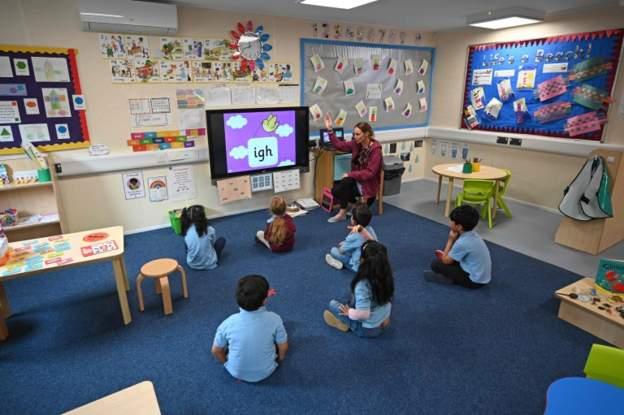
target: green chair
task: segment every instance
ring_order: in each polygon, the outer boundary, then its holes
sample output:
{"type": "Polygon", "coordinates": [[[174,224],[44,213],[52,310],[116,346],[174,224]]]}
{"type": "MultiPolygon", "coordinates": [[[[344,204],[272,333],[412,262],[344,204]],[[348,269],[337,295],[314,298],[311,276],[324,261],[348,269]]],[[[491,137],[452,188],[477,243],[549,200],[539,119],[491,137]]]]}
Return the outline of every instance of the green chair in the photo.
{"type": "Polygon", "coordinates": [[[593,344],[587,359],[584,370],[587,378],[595,379],[616,386],[624,388],[624,350],[622,349],[597,344],[593,344]]]}
{"type": "Polygon", "coordinates": [[[488,228],[492,229],[492,207],[494,195],[494,188],[495,182],[487,180],[464,180],[463,189],[456,197],[456,207],[461,206],[463,203],[478,204],[482,205],[481,212],[481,216],[484,220],[487,214],[488,228]]]}
{"type": "Polygon", "coordinates": [[[505,169],[507,175],[504,180],[500,181],[499,184],[498,193],[496,198],[497,206],[502,208],[505,214],[508,218],[512,218],[512,214],[509,208],[506,204],[503,198],[507,190],[511,177],[511,170],[505,169]]]}

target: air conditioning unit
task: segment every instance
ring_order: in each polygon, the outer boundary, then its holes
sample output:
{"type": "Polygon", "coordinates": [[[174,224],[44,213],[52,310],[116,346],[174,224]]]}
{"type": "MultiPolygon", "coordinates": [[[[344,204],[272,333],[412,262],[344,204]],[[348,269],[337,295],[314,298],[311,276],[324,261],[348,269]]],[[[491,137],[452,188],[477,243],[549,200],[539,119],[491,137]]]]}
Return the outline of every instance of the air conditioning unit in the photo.
{"type": "Polygon", "coordinates": [[[97,32],[122,33],[152,35],[174,35],[177,31],[177,9],[175,5],[156,3],[145,1],[123,0],[80,0],[80,17],[84,31],[97,32]]]}

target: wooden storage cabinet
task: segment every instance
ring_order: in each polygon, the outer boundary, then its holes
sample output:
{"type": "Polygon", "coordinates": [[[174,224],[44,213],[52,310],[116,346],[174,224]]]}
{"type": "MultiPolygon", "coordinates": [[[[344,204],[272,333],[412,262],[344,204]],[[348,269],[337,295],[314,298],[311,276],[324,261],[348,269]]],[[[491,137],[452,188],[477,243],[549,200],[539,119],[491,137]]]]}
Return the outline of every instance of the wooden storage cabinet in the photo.
{"type": "MultiPolygon", "coordinates": [[[[62,212],[57,183],[57,177],[51,168],[51,182],[38,182],[27,184],[16,184],[0,185],[0,210],[4,212],[8,207],[17,209],[18,220],[16,225],[3,227],[10,242],[61,234],[65,232],[65,228],[62,218],[62,212]]],[[[27,159],[0,161],[0,163],[8,165],[10,176],[13,181],[13,172],[17,170],[32,170],[38,168],[35,163],[27,159]]],[[[48,156],[48,165],[53,166],[53,161],[48,156]]]]}

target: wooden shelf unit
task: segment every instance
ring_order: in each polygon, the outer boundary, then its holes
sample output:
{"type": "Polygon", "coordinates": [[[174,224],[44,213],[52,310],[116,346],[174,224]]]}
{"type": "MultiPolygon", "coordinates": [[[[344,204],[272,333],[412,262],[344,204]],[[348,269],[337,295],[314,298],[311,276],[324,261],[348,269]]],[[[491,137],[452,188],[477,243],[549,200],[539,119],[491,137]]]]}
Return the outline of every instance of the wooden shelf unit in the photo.
{"type": "MultiPolygon", "coordinates": [[[[51,173],[51,182],[38,182],[26,184],[11,184],[0,186],[0,212],[10,208],[17,208],[18,222],[13,226],[5,226],[4,230],[10,242],[61,234],[66,232],[56,175],[53,168],[54,164],[52,157],[48,154],[47,158],[51,173]],[[19,223],[35,215],[47,216],[52,214],[57,214],[59,219],[32,223],[19,223]]],[[[0,162],[9,166],[9,175],[13,178],[13,172],[17,170],[32,170],[37,169],[37,163],[25,158],[21,159],[5,160],[0,162]]]]}

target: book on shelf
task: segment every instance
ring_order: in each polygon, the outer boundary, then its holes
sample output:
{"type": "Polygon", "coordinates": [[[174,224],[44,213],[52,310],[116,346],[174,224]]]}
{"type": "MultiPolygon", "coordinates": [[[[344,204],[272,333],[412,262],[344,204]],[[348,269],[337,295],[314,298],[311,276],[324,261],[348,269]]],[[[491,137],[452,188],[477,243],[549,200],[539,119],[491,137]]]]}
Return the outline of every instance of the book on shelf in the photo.
{"type": "Polygon", "coordinates": [[[624,294],[624,260],[610,259],[602,258],[600,259],[595,281],[598,286],[610,292],[624,294]]]}

